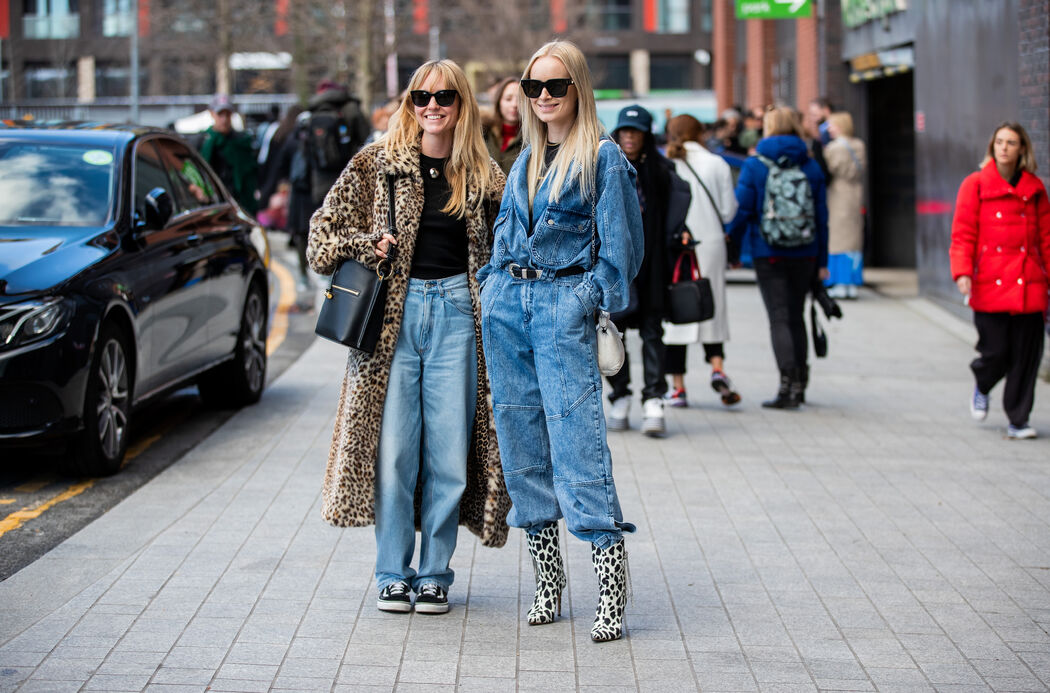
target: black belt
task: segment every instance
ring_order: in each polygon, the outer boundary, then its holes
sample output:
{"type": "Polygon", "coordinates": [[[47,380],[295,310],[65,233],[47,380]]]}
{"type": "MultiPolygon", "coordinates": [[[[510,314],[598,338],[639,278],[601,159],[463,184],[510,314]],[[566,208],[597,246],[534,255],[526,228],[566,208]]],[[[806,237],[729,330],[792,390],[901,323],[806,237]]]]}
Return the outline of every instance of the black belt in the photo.
{"type": "MultiPolygon", "coordinates": [[[[507,267],[507,271],[515,278],[520,279],[539,279],[546,274],[550,274],[551,270],[542,270],[525,267],[513,263],[507,267]]],[[[578,266],[570,266],[570,267],[559,269],[553,272],[553,276],[556,278],[581,274],[585,272],[585,268],[578,266]]]]}

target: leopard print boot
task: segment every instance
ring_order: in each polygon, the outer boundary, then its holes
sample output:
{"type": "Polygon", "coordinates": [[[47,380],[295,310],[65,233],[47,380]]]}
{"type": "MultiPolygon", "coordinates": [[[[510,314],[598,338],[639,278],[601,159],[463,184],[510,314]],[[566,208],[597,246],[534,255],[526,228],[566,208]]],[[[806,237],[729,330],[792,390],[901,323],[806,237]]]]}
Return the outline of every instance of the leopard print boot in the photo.
{"type": "Polygon", "coordinates": [[[532,558],[536,579],[536,590],[533,604],[528,613],[528,621],[530,625],[539,625],[553,623],[556,617],[561,615],[561,595],[567,583],[559,545],[558,523],[553,523],[548,525],[535,535],[526,534],[528,549],[532,558]]]}
{"type": "Polygon", "coordinates": [[[595,620],[591,630],[592,641],[599,642],[621,639],[623,631],[623,616],[627,599],[627,556],[623,539],[607,549],[603,550],[592,544],[592,561],[599,584],[599,602],[597,607],[595,620]]]}

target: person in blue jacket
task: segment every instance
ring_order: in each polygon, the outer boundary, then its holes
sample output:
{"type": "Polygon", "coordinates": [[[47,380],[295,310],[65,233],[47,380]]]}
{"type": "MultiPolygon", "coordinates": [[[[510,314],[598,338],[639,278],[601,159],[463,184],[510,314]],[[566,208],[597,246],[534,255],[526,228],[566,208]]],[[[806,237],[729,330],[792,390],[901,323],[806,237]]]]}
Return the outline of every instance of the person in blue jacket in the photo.
{"type": "MultiPolygon", "coordinates": [[[[736,187],[739,209],[729,226],[729,235],[738,249],[746,242],[751,251],[758,285],[769,319],[773,350],[781,375],[776,397],[761,404],[768,408],[797,409],[804,401],[810,371],[807,364],[808,346],[804,316],[805,299],[815,274],[822,280],[827,278],[828,241],[825,179],[818,163],[809,156],[798,115],[790,108],[779,107],[768,110],[763,119],[763,138],[757,145],[757,154],[744,162],[736,187]],[[801,170],[809,189],[796,191],[798,198],[785,201],[777,195],[767,196],[767,184],[773,171],[782,179],[790,178],[792,170],[801,170]],[[777,231],[790,226],[797,230],[797,236],[777,231]],[[794,208],[794,217],[788,218],[782,214],[785,207],[794,208]]],[[[785,187],[777,184],[770,189],[780,191],[785,187]]]]}
{"type": "Polygon", "coordinates": [[[536,594],[527,618],[531,626],[554,622],[566,580],[559,544],[558,520],[563,516],[572,535],[591,544],[592,561],[599,581],[599,602],[590,636],[596,641],[620,639],[627,591],[626,556],[623,534],[635,531],[635,525],[624,522],[614,482],[601,394],[602,383],[597,361],[595,310],[616,311],[627,307],[629,287],[644,259],[643,228],[633,168],[616,144],[606,137],[597,115],[589,70],[582,52],[572,42],[552,41],[535,52],[520,81],[524,148],[512,167],[495,225],[493,255],[477,276],[481,283],[482,339],[491,387],[494,419],[506,487],[513,501],[507,524],[524,529],[536,574],[536,594]]]}

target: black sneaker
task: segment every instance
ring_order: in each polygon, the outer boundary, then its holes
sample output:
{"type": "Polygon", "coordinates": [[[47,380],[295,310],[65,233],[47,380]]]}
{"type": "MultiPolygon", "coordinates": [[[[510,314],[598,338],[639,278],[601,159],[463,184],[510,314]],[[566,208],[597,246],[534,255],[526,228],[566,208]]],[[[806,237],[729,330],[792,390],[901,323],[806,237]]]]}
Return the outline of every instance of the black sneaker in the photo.
{"type": "Polygon", "coordinates": [[[398,581],[383,588],[380,592],[377,602],[377,608],[382,611],[390,612],[405,613],[411,611],[412,606],[410,594],[410,589],[407,583],[403,581],[398,581]]]}
{"type": "Polygon", "coordinates": [[[415,610],[418,613],[431,614],[443,614],[448,612],[449,608],[446,589],[435,583],[426,583],[419,590],[415,602],[415,610]]]}

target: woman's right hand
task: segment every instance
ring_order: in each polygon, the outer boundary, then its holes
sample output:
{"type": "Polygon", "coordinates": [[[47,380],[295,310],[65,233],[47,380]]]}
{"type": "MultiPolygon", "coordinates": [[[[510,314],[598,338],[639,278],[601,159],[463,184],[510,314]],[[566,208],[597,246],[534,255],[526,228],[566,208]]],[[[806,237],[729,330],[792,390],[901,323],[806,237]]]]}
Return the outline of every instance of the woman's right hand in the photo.
{"type": "Polygon", "coordinates": [[[378,257],[382,259],[388,259],[388,254],[390,251],[391,244],[397,245],[397,240],[390,233],[384,233],[381,239],[376,246],[375,252],[378,257]]]}
{"type": "Polygon", "coordinates": [[[970,276],[964,276],[957,277],[956,284],[960,293],[966,296],[970,295],[972,287],[972,280],[970,276]]]}

